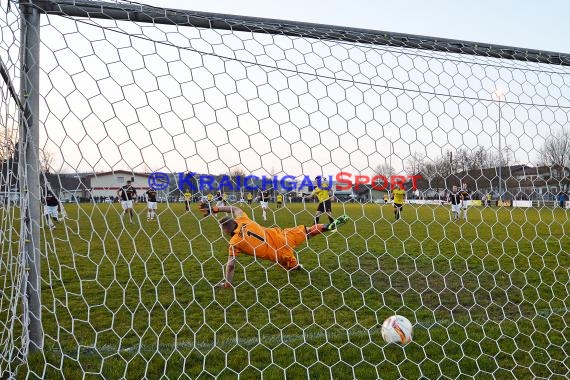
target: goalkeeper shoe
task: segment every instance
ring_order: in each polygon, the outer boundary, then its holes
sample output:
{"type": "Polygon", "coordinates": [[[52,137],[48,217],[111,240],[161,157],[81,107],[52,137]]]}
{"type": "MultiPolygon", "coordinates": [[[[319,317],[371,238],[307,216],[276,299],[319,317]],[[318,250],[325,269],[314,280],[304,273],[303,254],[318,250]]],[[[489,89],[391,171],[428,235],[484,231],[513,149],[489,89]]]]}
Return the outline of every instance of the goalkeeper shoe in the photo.
{"type": "Polygon", "coordinates": [[[344,214],[335,219],[332,223],[328,224],[327,229],[330,230],[335,230],[341,225],[347,223],[350,219],[348,215],[344,214]]]}

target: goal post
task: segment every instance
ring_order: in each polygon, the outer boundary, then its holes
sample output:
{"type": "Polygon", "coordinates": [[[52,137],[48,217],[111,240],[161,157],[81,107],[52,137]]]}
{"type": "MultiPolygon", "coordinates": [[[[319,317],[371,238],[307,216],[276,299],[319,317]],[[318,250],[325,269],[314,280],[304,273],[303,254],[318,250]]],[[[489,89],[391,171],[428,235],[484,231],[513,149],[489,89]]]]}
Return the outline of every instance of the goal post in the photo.
{"type": "Polygon", "coordinates": [[[131,1],[47,0],[0,1],[1,136],[0,215],[0,377],[19,378],[421,378],[501,378],[563,377],[570,372],[568,357],[569,250],[570,138],[570,54],[364,29],[155,7],[131,1]],[[250,246],[282,238],[289,249],[281,260],[241,246],[219,225],[222,215],[201,215],[226,204],[238,207],[268,235],[242,230],[250,246]],[[380,330],[383,321],[394,314],[405,316],[415,329],[412,341],[404,346],[384,343],[380,330]],[[340,216],[341,226],[329,229],[331,221],[340,216]],[[313,192],[328,181],[331,191],[313,192]],[[228,252],[239,253],[234,263],[228,252]]]}
{"type": "Polygon", "coordinates": [[[21,68],[20,103],[23,107],[20,125],[19,141],[20,151],[19,167],[20,189],[21,233],[22,255],[26,257],[24,272],[26,280],[23,298],[26,327],[28,335],[29,347],[24,347],[24,351],[41,349],[43,345],[43,334],[41,314],[41,248],[40,227],[41,221],[40,202],[40,161],[39,156],[40,146],[39,139],[40,129],[39,118],[40,90],[40,10],[30,4],[22,4],[21,44],[21,68]]]}

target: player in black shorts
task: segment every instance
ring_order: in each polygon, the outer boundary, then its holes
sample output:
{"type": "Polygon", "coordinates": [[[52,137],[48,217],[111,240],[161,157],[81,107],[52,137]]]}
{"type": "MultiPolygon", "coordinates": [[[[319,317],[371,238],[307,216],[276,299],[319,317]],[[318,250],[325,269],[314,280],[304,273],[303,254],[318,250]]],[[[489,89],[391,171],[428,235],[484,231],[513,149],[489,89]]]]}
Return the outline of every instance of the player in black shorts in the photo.
{"type": "Polygon", "coordinates": [[[319,202],[315,216],[314,223],[315,225],[319,224],[320,216],[323,214],[327,214],[330,224],[334,219],[332,215],[331,195],[329,187],[327,183],[322,180],[322,177],[318,176],[315,180],[315,186],[313,192],[304,198],[318,197],[317,198],[319,202]]]}
{"type": "Polygon", "coordinates": [[[157,203],[156,197],[157,195],[157,191],[151,188],[145,193],[147,200],[147,209],[148,207],[147,216],[147,221],[154,221],[156,217],[157,203]]]}
{"type": "Polygon", "coordinates": [[[48,223],[48,227],[52,230],[56,228],[54,222],[59,222],[58,213],[59,201],[50,189],[46,187],[43,192],[44,214],[48,223]]]}
{"type": "Polygon", "coordinates": [[[123,215],[129,213],[130,217],[130,223],[133,223],[133,203],[136,199],[137,195],[136,189],[131,185],[131,181],[128,180],[126,185],[122,186],[117,192],[117,194],[120,198],[122,207],[123,207],[124,213],[123,215]]]}

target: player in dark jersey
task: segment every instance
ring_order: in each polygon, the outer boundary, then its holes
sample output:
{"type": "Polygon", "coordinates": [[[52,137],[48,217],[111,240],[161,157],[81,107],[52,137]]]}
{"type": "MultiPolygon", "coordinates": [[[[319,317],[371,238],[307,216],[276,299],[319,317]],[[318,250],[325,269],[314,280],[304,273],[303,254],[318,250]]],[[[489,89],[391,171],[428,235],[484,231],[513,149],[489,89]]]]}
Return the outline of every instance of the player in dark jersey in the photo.
{"type": "Polygon", "coordinates": [[[136,199],[137,195],[136,189],[131,185],[131,181],[128,180],[126,185],[123,186],[116,192],[119,197],[124,211],[124,216],[128,212],[130,216],[130,223],[133,223],[133,203],[136,199]]]}
{"type": "Polygon", "coordinates": [[[147,216],[147,221],[154,221],[156,217],[157,203],[156,197],[157,195],[157,191],[151,188],[145,192],[146,197],[147,201],[147,209],[148,207],[147,216]]]}
{"type": "Polygon", "coordinates": [[[48,227],[52,230],[56,228],[55,224],[52,222],[59,222],[58,213],[59,202],[57,198],[53,193],[51,189],[46,187],[44,188],[42,200],[44,205],[44,214],[48,223],[48,227]]]}
{"type": "Polygon", "coordinates": [[[458,190],[457,186],[453,185],[452,190],[448,196],[448,201],[451,205],[452,214],[453,220],[459,220],[461,210],[462,196],[461,192],[459,191],[458,190]]]}
{"type": "Polygon", "coordinates": [[[225,194],[220,190],[218,191],[217,191],[215,199],[216,201],[216,205],[217,207],[224,206],[226,205],[225,196],[225,194]]]}
{"type": "MultiPolygon", "coordinates": [[[[224,199],[225,194],[224,194],[222,190],[218,190],[215,195],[214,199],[216,202],[216,207],[221,207],[226,205],[226,201],[224,199]]],[[[217,218],[217,215],[216,216],[217,218]]]]}
{"type": "Polygon", "coordinates": [[[270,197],[271,195],[270,190],[265,190],[259,189],[258,192],[258,197],[262,210],[262,216],[264,221],[267,221],[267,216],[266,212],[269,207],[269,203],[270,197]]]}
{"type": "Polygon", "coordinates": [[[467,215],[467,211],[471,201],[470,200],[471,198],[469,190],[468,191],[467,187],[465,183],[460,191],[459,190],[461,197],[461,210],[463,213],[463,217],[466,222],[468,219],[467,215]]]}

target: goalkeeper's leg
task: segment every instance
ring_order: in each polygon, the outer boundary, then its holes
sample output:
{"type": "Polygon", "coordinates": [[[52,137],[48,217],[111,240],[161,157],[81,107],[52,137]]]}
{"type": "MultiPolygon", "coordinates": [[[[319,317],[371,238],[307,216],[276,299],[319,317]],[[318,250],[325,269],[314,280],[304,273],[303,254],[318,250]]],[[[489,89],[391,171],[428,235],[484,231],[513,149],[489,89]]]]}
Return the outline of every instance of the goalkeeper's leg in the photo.
{"type": "Polygon", "coordinates": [[[315,236],[319,235],[327,231],[335,230],[341,225],[346,223],[350,219],[348,215],[341,215],[332,222],[328,224],[315,224],[307,229],[307,238],[311,238],[315,236]]]}

